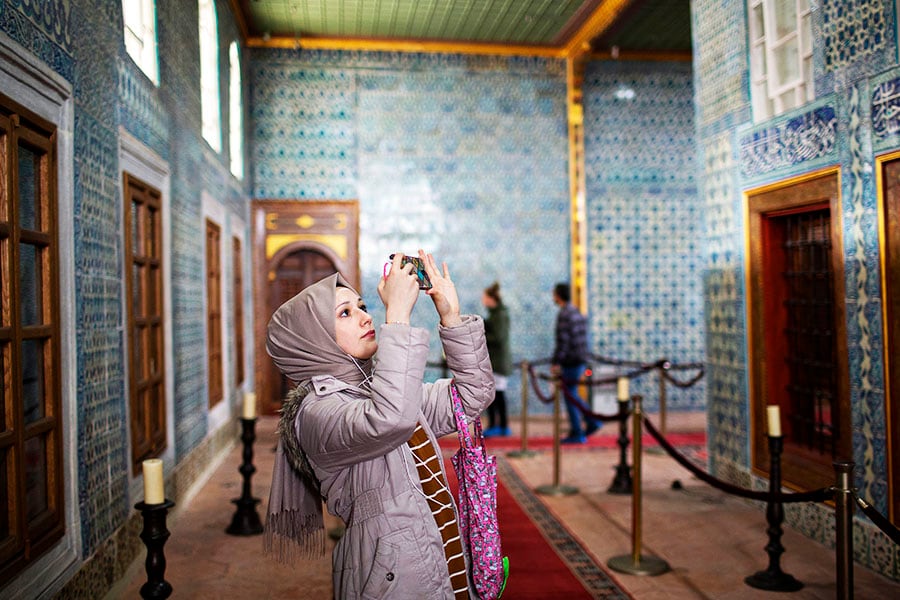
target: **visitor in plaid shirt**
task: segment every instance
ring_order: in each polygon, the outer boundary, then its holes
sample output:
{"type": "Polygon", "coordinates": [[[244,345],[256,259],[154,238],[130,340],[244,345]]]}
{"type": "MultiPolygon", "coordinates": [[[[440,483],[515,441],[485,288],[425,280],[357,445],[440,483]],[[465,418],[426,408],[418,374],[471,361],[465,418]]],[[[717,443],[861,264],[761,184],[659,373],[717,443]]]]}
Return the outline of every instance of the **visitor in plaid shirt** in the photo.
{"type": "Polygon", "coordinates": [[[578,383],[585,373],[588,354],[587,331],[587,320],[571,302],[570,286],[566,283],[558,283],[553,289],[553,301],[559,308],[555,330],[555,347],[552,359],[551,370],[553,374],[561,377],[568,392],[566,399],[566,408],[570,424],[569,434],[561,442],[565,444],[586,443],[586,437],[598,431],[603,424],[585,415],[584,429],[581,421],[581,409],[567,398],[569,396],[583,400],[579,394],[578,383]]]}

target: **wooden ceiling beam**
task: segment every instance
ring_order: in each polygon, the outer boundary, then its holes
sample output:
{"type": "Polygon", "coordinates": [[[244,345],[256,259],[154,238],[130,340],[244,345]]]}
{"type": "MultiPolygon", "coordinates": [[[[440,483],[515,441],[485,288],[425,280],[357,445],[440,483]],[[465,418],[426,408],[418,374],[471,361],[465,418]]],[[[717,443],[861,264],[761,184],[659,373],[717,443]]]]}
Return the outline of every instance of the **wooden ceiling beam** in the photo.
{"type": "Polygon", "coordinates": [[[247,47],[365,51],[386,52],[431,53],[515,56],[560,57],[560,51],[557,47],[529,45],[513,45],[482,43],[468,43],[414,40],[394,40],[361,38],[291,37],[287,36],[266,38],[252,37],[246,40],[247,47]]]}
{"type": "Polygon", "coordinates": [[[636,0],[607,0],[602,2],[584,23],[560,49],[560,57],[571,58],[589,51],[591,40],[605,33],[630,6],[636,0]]]}

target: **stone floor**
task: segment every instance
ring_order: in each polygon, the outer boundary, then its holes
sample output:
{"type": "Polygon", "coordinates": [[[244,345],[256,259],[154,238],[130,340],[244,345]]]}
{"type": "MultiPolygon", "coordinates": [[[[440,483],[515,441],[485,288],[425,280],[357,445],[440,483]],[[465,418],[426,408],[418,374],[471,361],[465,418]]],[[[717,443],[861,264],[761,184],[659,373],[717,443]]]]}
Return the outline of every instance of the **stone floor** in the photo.
{"type": "MultiPolygon", "coordinates": [[[[767,567],[765,517],[761,507],[722,493],[697,480],[666,455],[647,447],[642,464],[641,533],[636,537],[632,531],[632,496],[607,494],[619,451],[567,447],[561,455],[556,479],[552,451],[542,451],[528,458],[505,458],[524,481],[534,488],[557,483],[578,489],[571,495],[540,494],[550,511],[563,523],[601,566],[614,557],[631,557],[636,546],[642,555],[660,560],[671,569],[662,575],[631,575],[610,570],[611,575],[635,600],[692,599],[759,599],[777,597],[801,599],[835,599],[835,552],[785,526],[782,542],[786,550],[780,561],[781,568],[804,584],[801,591],[786,593],[760,591],[745,584],[743,578],[767,567]],[[677,480],[682,489],[672,489],[677,480]]],[[[224,533],[235,511],[231,501],[241,494],[241,447],[237,444],[204,482],[172,511],[167,525],[172,534],[165,547],[167,580],[174,588],[173,598],[330,599],[330,558],[324,558],[296,568],[286,568],[261,555],[261,536],[232,536],[224,533]]],[[[274,419],[263,418],[258,421],[254,460],[253,494],[261,499],[259,515],[263,515],[271,475],[274,419]]],[[[853,571],[855,599],[900,598],[900,585],[856,564],[853,571]]],[[[142,557],[108,595],[106,600],[139,597],[139,587],[147,580],[142,557]]],[[[668,416],[667,432],[703,430],[703,415],[672,414],[668,416]]],[[[552,427],[538,420],[528,426],[532,436],[550,435],[552,427]]],[[[616,435],[609,426],[596,435],[616,435]]]]}

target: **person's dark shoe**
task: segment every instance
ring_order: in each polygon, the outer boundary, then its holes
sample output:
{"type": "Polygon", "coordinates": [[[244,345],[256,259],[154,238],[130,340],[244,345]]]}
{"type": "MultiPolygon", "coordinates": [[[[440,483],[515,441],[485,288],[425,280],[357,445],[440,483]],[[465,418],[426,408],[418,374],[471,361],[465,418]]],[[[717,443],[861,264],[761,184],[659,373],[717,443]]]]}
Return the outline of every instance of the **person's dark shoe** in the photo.
{"type": "Polygon", "coordinates": [[[566,437],[561,440],[561,444],[567,445],[582,444],[586,443],[587,439],[584,435],[571,435],[566,437]]]}
{"type": "Polygon", "coordinates": [[[484,430],[482,434],[484,438],[499,437],[502,433],[500,426],[494,426],[484,430]]]}
{"type": "Polygon", "coordinates": [[[588,437],[595,433],[601,429],[603,425],[601,422],[592,422],[587,425],[585,432],[585,436],[588,437]]]}
{"type": "Polygon", "coordinates": [[[501,433],[497,434],[502,437],[508,437],[512,436],[511,428],[507,427],[503,427],[505,428],[499,428],[499,432],[501,433]]]}

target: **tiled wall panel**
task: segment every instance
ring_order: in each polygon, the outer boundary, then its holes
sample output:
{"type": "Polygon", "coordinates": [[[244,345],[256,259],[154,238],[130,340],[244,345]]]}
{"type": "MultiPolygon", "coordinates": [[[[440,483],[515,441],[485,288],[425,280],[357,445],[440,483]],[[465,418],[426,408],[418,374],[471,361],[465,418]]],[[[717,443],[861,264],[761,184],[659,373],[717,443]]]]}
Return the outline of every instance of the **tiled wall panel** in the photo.
{"type": "MultiPolygon", "coordinates": [[[[696,174],[692,72],[690,63],[664,62],[603,61],[589,64],[584,76],[585,160],[587,203],[588,287],[591,335],[595,352],[605,357],[647,363],[665,359],[677,365],[701,365],[704,359],[702,281],[704,253],[702,207],[695,181],[696,174]]],[[[667,384],[667,410],[699,410],[705,406],[705,380],[685,389],[667,384]]],[[[648,411],[659,409],[658,373],[651,372],[632,381],[632,393],[643,395],[648,411]]],[[[686,382],[700,372],[700,368],[670,371],[674,379],[686,382]]]]}
{"type": "MultiPolygon", "coordinates": [[[[746,381],[746,333],[743,279],[743,205],[740,199],[745,191],[835,166],[840,167],[842,212],[834,217],[843,241],[846,322],[852,428],[854,482],[860,493],[882,513],[888,513],[886,422],[884,410],[883,337],[874,161],[875,153],[895,150],[900,143],[893,117],[896,80],[896,16],[894,2],[823,2],[812,5],[815,101],[765,122],[753,123],[747,113],[745,91],[732,85],[736,77],[750,78],[746,50],[722,53],[722,39],[746,40],[744,2],[703,0],[693,3],[695,56],[700,56],[697,77],[700,146],[706,153],[702,182],[710,215],[710,257],[705,283],[709,394],[710,462],[714,469],[737,465],[750,470],[748,401],[746,381]],[[714,123],[727,123],[733,141],[718,136],[714,123]],[[712,17],[722,13],[736,17],[713,27],[712,17]],[[728,143],[737,149],[737,157],[729,156],[728,143]]],[[[900,574],[897,548],[884,553],[882,534],[870,526],[855,529],[856,558],[895,578],[900,574]]],[[[831,544],[827,529],[832,525],[820,506],[788,511],[790,522],[815,539],[831,544]]]]}
{"type": "MultiPolygon", "coordinates": [[[[196,4],[164,0],[157,1],[158,29],[162,83],[158,89],[141,73],[126,54],[122,40],[122,3],[117,0],[3,0],[0,4],[0,29],[74,85],[74,255],[75,289],[62,292],[74,294],[76,307],[77,403],[78,422],[65,425],[77,428],[81,552],[87,557],[125,522],[134,500],[127,492],[131,477],[127,424],[126,350],[124,340],[121,185],[118,158],[118,126],[122,126],[169,163],[172,175],[172,222],[172,271],[169,275],[174,309],[176,456],[185,456],[207,436],[205,370],[197,357],[205,355],[204,303],[197,273],[202,272],[202,248],[196,241],[202,226],[199,210],[201,190],[206,190],[247,223],[246,195],[229,173],[225,158],[211,153],[200,136],[199,74],[197,40],[196,4]]],[[[238,33],[227,6],[218,1],[222,63],[227,67],[227,45],[238,33]]],[[[223,69],[222,90],[226,92],[227,68],[223,69]]],[[[228,108],[224,106],[223,122],[227,123],[228,108]]]]}
{"type": "MultiPolygon", "coordinates": [[[[564,66],[558,60],[336,52],[254,51],[251,87],[253,91],[252,146],[255,197],[307,200],[358,199],[360,207],[360,247],[363,296],[376,314],[383,311],[375,289],[389,252],[426,248],[450,266],[465,311],[486,314],[480,303],[481,290],[497,279],[512,319],[512,349],[514,361],[548,358],[552,350],[555,310],[550,293],[555,282],[568,279],[569,243],[567,149],[564,66]]],[[[413,322],[433,329],[436,319],[427,297],[417,303],[413,322]]],[[[511,413],[518,413],[521,394],[517,373],[508,394],[511,413]]],[[[431,362],[441,361],[436,334],[432,336],[431,362]]],[[[531,410],[550,410],[538,403],[531,410]]]]}

